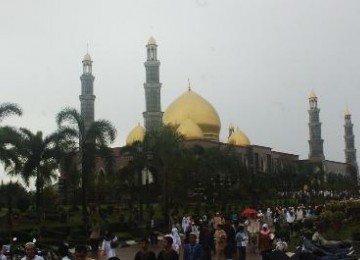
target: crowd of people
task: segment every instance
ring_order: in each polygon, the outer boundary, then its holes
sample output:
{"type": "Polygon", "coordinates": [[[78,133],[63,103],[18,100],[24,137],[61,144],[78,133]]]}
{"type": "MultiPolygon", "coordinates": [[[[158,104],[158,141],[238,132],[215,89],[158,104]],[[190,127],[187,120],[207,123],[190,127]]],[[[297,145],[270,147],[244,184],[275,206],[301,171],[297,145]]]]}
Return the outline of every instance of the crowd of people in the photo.
{"type": "MultiPolygon", "coordinates": [[[[287,253],[287,241],[290,237],[295,236],[296,231],[294,228],[295,224],[303,223],[305,220],[314,218],[318,210],[314,207],[297,206],[285,208],[279,207],[260,210],[246,209],[241,212],[229,214],[227,217],[217,211],[211,218],[206,215],[200,216],[185,216],[172,223],[172,228],[168,234],[163,235],[156,231],[155,225],[151,225],[153,229],[149,235],[139,241],[139,250],[134,256],[134,260],[176,260],[180,259],[189,260],[228,260],[232,259],[245,260],[248,252],[261,255],[263,259],[288,259],[287,253]],[[276,231],[285,225],[291,235],[287,238],[282,236],[276,231]],[[157,244],[159,239],[161,244],[161,251],[156,253],[151,250],[150,244],[157,244]],[[275,258],[269,257],[273,252],[277,253],[275,258]]],[[[329,259],[350,259],[354,253],[350,243],[326,240],[317,229],[311,237],[303,237],[302,246],[302,251],[312,254],[317,253],[325,256],[329,259]],[[346,258],[338,258],[343,255],[346,258]]],[[[90,239],[91,250],[97,259],[115,260],[119,259],[116,254],[116,249],[118,245],[118,238],[107,229],[104,233],[104,237],[100,236],[100,226],[98,222],[94,221],[91,228],[90,239]]],[[[68,246],[64,244],[59,249],[60,260],[89,260],[88,255],[89,248],[83,245],[75,246],[75,252],[70,255],[68,246]]],[[[43,260],[42,256],[36,255],[35,244],[30,242],[25,244],[25,257],[21,260],[43,260]]],[[[1,254],[0,260],[5,260],[1,254]]]]}
{"type": "MultiPolygon", "coordinates": [[[[321,209],[317,207],[305,206],[301,205],[297,207],[291,207],[285,208],[281,207],[269,208],[262,210],[248,209],[238,213],[233,213],[226,217],[218,212],[210,218],[206,215],[200,217],[190,216],[184,216],[181,220],[172,222],[173,227],[170,233],[164,237],[166,242],[164,248],[165,252],[169,252],[167,258],[159,255],[157,259],[176,259],[181,255],[184,260],[206,260],[210,259],[221,260],[239,259],[240,260],[246,259],[246,253],[259,254],[265,259],[288,259],[290,254],[286,254],[287,250],[287,243],[290,238],[296,235],[297,230],[294,228],[296,224],[301,226],[307,219],[314,219],[321,209]],[[289,232],[289,237],[284,237],[277,230],[285,226],[289,232]],[[276,255],[276,258],[271,258],[270,255],[276,255]],[[171,249],[169,246],[170,241],[172,241],[171,249]]],[[[353,254],[351,249],[341,246],[337,243],[324,245],[325,239],[322,238],[323,246],[315,237],[310,239],[314,247],[310,248],[304,247],[302,251],[306,251],[312,254],[315,249],[315,245],[319,244],[317,252],[321,251],[329,257],[333,254],[353,254]],[[333,252],[327,252],[328,248],[332,248],[333,252]]],[[[140,259],[154,259],[152,258],[137,258],[140,259]]]]}

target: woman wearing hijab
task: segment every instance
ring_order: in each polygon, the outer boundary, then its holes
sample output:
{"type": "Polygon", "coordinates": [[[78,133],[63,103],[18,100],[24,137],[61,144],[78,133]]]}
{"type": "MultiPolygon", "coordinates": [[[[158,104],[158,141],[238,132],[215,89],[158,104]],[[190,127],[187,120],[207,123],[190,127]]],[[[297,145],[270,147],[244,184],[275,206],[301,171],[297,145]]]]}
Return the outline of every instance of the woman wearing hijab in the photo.
{"type": "Polygon", "coordinates": [[[267,224],[263,224],[259,234],[259,249],[263,259],[267,259],[266,257],[267,253],[271,252],[272,248],[272,244],[274,237],[272,236],[274,236],[270,231],[267,224]]]}
{"type": "Polygon", "coordinates": [[[181,239],[179,235],[178,230],[176,227],[173,227],[171,231],[171,236],[173,240],[173,246],[172,246],[175,251],[176,251],[179,255],[181,246],[182,242],[181,244],[181,239]]]}

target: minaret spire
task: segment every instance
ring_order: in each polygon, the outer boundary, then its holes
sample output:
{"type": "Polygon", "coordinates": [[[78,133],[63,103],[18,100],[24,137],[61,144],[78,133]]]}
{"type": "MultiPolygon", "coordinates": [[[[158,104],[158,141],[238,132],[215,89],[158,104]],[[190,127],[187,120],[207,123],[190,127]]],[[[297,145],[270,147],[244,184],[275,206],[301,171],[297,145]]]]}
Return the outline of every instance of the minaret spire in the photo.
{"type": "Polygon", "coordinates": [[[323,150],[323,140],[321,137],[321,124],[319,118],[319,114],[320,110],[318,107],[317,98],[316,94],[312,91],[309,96],[309,106],[310,106],[308,111],[309,115],[309,131],[310,135],[309,144],[310,151],[309,152],[309,160],[316,161],[323,161],[325,158],[323,150]]]}
{"type": "Polygon", "coordinates": [[[92,74],[92,60],[87,50],[82,62],[83,64],[83,73],[80,78],[81,82],[81,95],[79,96],[81,103],[81,114],[83,118],[86,132],[94,120],[94,102],[96,97],[94,94],[94,81],[95,77],[92,74]]]}
{"type": "Polygon", "coordinates": [[[144,63],[146,71],[146,81],[144,84],[145,93],[146,109],[144,113],[143,111],[145,129],[149,131],[156,131],[161,127],[162,123],[162,117],[163,113],[161,110],[161,85],[162,85],[159,81],[159,71],[160,63],[157,59],[157,45],[155,39],[151,36],[146,46],[147,50],[147,59],[145,63],[144,63]]]}
{"type": "Polygon", "coordinates": [[[345,136],[344,134],[345,143],[345,151],[344,149],[345,155],[345,159],[346,163],[353,165],[357,170],[356,150],[355,147],[355,137],[353,131],[353,124],[351,118],[351,114],[350,112],[347,108],[344,115],[345,125],[344,123],[345,136]]]}

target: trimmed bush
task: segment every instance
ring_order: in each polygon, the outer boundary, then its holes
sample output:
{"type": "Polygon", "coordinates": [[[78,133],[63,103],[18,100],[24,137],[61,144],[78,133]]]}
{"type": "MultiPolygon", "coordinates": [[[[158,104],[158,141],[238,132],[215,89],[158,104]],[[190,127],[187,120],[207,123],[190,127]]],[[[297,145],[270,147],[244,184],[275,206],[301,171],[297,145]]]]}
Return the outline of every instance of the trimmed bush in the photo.
{"type": "Polygon", "coordinates": [[[334,211],[336,212],[332,213],[331,220],[333,222],[340,222],[344,220],[345,218],[345,213],[341,211],[334,211]]]}

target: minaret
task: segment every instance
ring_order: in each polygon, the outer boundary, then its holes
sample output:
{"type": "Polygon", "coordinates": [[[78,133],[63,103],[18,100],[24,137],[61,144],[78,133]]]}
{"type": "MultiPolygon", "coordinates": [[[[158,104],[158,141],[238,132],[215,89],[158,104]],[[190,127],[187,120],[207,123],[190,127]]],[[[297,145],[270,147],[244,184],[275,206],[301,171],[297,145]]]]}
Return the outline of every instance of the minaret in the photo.
{"type": "Polygon", "coordinates": [[[316,94],[312,91],[310,94],[309,99],[309,103],[310,107],[308,111],[309,115],[309,132],[310,136],[309,145],[310,150],[309,155],[309,160],[314,161],[322,161],[325,159],[323,149],[323,139],[321,139],[321,124],[319,120],[319,114],[320,110],[317,106],[317,98],[316,94]]]}
{"type": "Polygon", "coordinates": [[[157,59],[157,45],[155,39],[151,36],[146,46],[147,50],[147,59],[145,63],[144,63],[146,71],[146,81],[144,84],[145,92],[146,110],[147,111],[143,112],[145,129],[148,131],[152,131],[157,130],[161,127],[162,123],[162,117],[163,113],[161,110],[161,84],[159,81],[159,71],[160,63],[157,59]]]}
{"type": "Polygon", "coordinates": [[[94,102],[96,97],[94,94],[94,87],[93,85],[95,77],[92,74],[92,61],[90,56],[87,52],[82,62],[83,64],[83,73],[80,78],[81,82],[81,95],[79,96],[81,103],[81,114],[83,118],[86,132],[88,130],[90,126],[94,121],[94,102]]]}
{"type": "Polygon", "coordinates": [[[345,122],[344,127],[345,133],[344,137],[345,141],[345,151],[344,149],[345,155],[345,159],[346,163],[350,164],[356,167],[357,168],[356,152],[355,145],[355,137],[353,133],[353,124],[351,118],[351,114],[347,108],[344,115],[345,122]]]}

